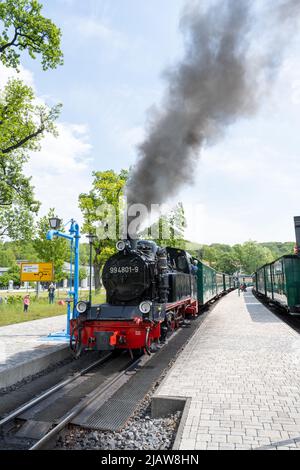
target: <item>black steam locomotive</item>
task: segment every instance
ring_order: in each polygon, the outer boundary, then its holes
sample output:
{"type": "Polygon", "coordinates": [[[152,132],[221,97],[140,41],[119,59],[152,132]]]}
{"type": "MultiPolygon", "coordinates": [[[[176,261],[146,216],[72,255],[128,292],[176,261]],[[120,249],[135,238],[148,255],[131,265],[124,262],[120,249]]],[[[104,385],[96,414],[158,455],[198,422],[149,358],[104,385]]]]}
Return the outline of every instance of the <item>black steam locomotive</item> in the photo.
{"type": "Polygon", "coordinates": [[[78,319],[71,321],[71,329],[74,341],[73,348],[78,351],[83,349],[94,350],[111,350],[118,349],[139,350],[143,349],[150,353],[151,346],[160,340],[164,340],[168,331],[175,329],[184,322],[187,315],[196,315],[198,311],[197,286],[197,270],[196,261],[184,250],[172,248],[161,249],[156,243],[142,240],[134,243],[129,241],[120,241],[117,245],[118,252],[108,260],[104,268],[102,277],[107,295],[107,303],[100,305],[91,306],[87,303],[81,302],[77,305],[78,319]]]}

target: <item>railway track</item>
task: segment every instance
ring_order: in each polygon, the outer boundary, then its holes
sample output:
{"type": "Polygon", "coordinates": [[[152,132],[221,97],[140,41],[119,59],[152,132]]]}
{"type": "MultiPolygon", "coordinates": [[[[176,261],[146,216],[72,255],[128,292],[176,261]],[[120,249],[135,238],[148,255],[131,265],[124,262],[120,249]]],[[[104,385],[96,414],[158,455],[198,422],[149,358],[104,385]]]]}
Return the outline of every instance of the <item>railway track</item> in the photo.
{"type": "Polygon", "coordinates": [[[7,415],[0,422],[0,449],[19,450],[38,450],[46,449],[49,444],[54,441],[59,432],[63,430],[79,413],[95,400],[106,394],[121,380],[138,366],[140,358],[132,361],[124,354],[116,357],[112,354],[108,354],[73,376],[61,382],[7,415]]]}
{"type": "Polygon", "coordinates": [[[145,355],[133,360],[125,353],[118,355],[108,354],[65,380],[61,381],[36,397],[17,408],[10,411],[5,417],[0,420],[0,450],[44,450],[54,448],[58,435],[64,431],[69,424],[89,429],[99,429],[108,430],[121,428],[135,410],[136,406],[144,397],[177,354],[185,345],[218,302],[216,302],[191,324],[190,327],[178,330],[157,353],[150,357],[145,355]],[[107,416],[110,424],[107,429],[107,416]]]}

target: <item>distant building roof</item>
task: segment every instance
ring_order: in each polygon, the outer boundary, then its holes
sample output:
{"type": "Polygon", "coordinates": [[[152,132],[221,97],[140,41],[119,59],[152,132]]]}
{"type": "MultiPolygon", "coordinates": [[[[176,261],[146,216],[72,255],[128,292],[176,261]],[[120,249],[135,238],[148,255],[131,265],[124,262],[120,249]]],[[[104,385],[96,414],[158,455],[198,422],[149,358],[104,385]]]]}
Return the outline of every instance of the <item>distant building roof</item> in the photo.
{"type": "MultiPolygon", "coordinates": [[[[63,268],[64,272],[69,273],[70,271],[70,263],[65,262],[63,265],[63,268]]],[[[85,270],[88,274],[89,272],[89,268],[90,270],[89,266],[86,266],[80,265],[79,268],[85,270]]],[[[73,267],[73,272],[74,270],[74,265],[72,265],[73,267]]],[[[92,268],[92,274],[93,272],[93,266],[92,268]]]]}
{"type": "Polygon", "coordinates": [[[5,273],[8,272],[10,268],[2,267],[0,267],[0,275],[5,273]]]}

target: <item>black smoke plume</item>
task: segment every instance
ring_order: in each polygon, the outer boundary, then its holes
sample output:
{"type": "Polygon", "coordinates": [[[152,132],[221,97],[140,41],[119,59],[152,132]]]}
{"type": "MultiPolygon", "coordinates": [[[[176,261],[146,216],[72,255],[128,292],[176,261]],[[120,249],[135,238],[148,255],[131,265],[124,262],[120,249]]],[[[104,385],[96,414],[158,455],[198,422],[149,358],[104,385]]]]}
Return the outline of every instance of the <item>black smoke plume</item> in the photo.
{"type": "MultiPolygon", "coordinates": [[[[177,194],[184,184],[193,181],[197,161],[204,146],[213,144],[231,124],[241,118],[251,116],[258,108],[263,96],[280,64],[283,45],[278,42],[272,32],[261,30],[272,38],[268,41],[260,43],[257,21],[258,12],[253,8],[254,0],[220,0],[204,12],[199,2],[192,2],[185,10],[181,20],[181,27],[185,35],[186,45],[185,57],[179,64],[165,74],[168,86],[162,105],[149,116],[145,141],[138,148],[139,158],[133,170],[127,186],[128,205],[143,204],[148,207],[152,204],[162,204],[177,194]],[[270,44],[275,45],[275,49],[270,44]]],[[[286,20],[300,13],[300,0],[271,1],[265,0],[265,12],[266,28],[276,25],[279,29],[291,24],[286,20]]],[[[281,37],[286,36],[281,29],[281,37]]]]}

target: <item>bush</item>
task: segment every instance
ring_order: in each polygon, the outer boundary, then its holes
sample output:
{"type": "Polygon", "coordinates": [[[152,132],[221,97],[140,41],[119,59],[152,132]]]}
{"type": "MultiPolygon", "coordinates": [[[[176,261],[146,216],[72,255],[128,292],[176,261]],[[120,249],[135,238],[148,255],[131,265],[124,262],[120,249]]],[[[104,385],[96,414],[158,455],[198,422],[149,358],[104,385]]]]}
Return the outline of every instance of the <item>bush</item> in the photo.
{"type": "Polygon", "coordinates": [[[20,295],[17,295],[13,296],[9,296],[7,299],[7,304],[12,305],[19,303],[22,303],[23,301],[23,297],[20,295]]]}

